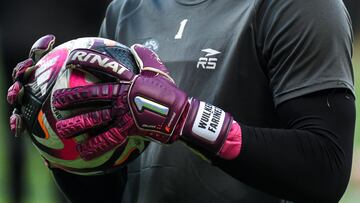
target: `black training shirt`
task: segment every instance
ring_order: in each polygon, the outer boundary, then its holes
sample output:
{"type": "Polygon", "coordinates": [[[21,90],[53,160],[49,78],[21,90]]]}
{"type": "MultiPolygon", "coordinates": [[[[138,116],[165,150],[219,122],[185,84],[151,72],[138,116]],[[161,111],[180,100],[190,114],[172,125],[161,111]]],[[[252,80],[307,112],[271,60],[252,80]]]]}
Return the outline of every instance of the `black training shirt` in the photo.
{"type": "MultiPolygon", "coordinates": [[[[157,52],[165,63],[178,86],[192,96],[218,106],[232,114],[235,120],[247,126],[266,128],[278,128],[282,127],[276,113],[276,107],[291,99],[326,89],[343,88],[353,92],[353,77],[351,61],[352,49],[352,34],[349,17],[341,0],[202,0],[115,0],[109,7],[99,36],[113,39],[129,46],[135,43],[140,43],[151,48],[157,52]]],[[[162,146],[152,143],[140,157],[128,166],[128,178],[124,196],[124,202],[267,202],[280,202],[280,200],[244,184],[198,156],[181,143],[176,143],[170,146],[162,146]]]]}

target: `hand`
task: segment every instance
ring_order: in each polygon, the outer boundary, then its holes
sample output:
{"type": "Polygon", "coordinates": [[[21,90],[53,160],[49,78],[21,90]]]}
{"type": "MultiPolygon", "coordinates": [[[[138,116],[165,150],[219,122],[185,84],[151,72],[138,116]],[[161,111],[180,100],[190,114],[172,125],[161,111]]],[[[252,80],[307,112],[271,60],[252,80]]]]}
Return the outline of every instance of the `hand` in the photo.
{"type": "Polygon", "coordinates": [[[165,143],[170,143],[181,138],[191,143],[217,154],[221,152],[229,132],[233,125],[233,120],[231,115],[216,107],[192,98],[188,98],[185,92],[177,88],[167,69],[154,52],[140,45],[132,45],[131,50],[140,69],[140,75],[134,75],[122,65],[115,62],[111,67],[98,62],[107,60],[107,64],[114,62],[101,54],[90,50],[76,50],[72,53],[68,62],[68,67],[81,69],[98,74],[103,73],[110,74],[119,79],[114,83],[99,84],[58,90],[53,93],[53,105],[60,110],[75,108],[80,105],[90,105],[97,102],[106,102],[111,103],[110,107],[92,112],[88,112],[74,117],[59,121],[56,126],[59,135],[68,138],[93,129],[106,126],[107,130],[87,140],[78,146],[79,154],[85,159],[91,159],[123,144],[129,136],[135,135],[165,143]],[[91,60],[96,58],[100,60],[91,60]]]}
{"type": "Polygon", "coordinates": [[[20,106],[22,102],[24,93],[24,85],[26,85],[28,81],[33,75],[35,69],[35,65],[37,61],[50,51],[51,51],[55,42],[55,37],[52,35],[46,35],[39,39],[35,42],[30,50],[29,58],[17,64],[17,65],[14,69],[12,74],[12,78],[14,82],[12,86],[8,89],[7,100],[10,105],[14,106],[13,112],[10,118],[10,128],[12,132],[15,136],[19,136],[21,134],[25,131],[24,121],[24,117],[20,111],[20,106]]]}

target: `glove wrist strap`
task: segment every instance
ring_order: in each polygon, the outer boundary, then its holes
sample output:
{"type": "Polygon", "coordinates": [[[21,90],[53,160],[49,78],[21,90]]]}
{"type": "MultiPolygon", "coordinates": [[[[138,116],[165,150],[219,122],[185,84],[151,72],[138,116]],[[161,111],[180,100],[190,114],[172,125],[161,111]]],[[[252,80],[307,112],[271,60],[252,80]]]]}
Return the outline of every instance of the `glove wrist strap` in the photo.
{"type": "Polygon", "coordinates": [[[233,118],[230,114],[225,112],[221,109],[217,107],[207,103],[200,101],[196,99],[191,99],[190,104],[189,111],[186,119],[181,138],[187,142],[205,149],[216,154],[218,154],[224,143],[227,137],[229,131],[233,122],[233,118]]]}

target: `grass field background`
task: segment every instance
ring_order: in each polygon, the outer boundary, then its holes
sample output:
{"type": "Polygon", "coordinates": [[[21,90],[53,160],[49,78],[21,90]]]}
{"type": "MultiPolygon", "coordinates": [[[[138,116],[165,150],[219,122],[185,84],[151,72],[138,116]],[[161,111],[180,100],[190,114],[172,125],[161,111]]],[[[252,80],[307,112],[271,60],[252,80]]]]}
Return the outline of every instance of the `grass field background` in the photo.
{"type": "MultiPolygon", "coordinates": [[[[56,187],[51,179],[51,177],[49,172],[44,165],[38,154],[32,146],[29,139],[25,138],[17,138],[20,139],[25,139],[26,151],[27,158],[26,159],[26,167],[24,171],[25,172],[26,182],[24,203],[53,203],[57,202],[55,193],[56,187]]],[[[3,96],[0,102],[0,117],[1,115],[0,129],[0,203],[10,203],[8,187],[9,181],[7,176],[9,168],[7,168],[9,160],[7,160],[8,146],[8,139],[15,139],[13,138],[9,138],[8,130],[8,124],[6,116],[7,113],[5,108],[6,89],[3,74],[0,74],[0,92],[3,96]]],[[[353,170],[352,176],[349,187],[341,201],[341,203],[356,203],[360,202],[360,137],[355,132],[355,148],[353,170]]],[[[360,39],[355,44],[355,50],[353,58],[356,90],[357,97],[360,98],[360,84],[356,82],[359,77],[360,79],[360,39]]],[[[360,132],[360,119],[357,119],[356,132],[360,132]]],[[[357,101],[357,115],[360,115],[359,99],[357,101]]]]}
{"type": "MultiPolygon", "coordinates": [[[[340,202],[343,203],[356,203],[360,202],[360,135],[359,137],[360,129],[360,93],[360,83],[358,82],[360,77],[360,40],[357,40],[354,45],[354,50],[353,61],[355,76],[355,86],[357,99],[356,101],[357,113],[356,111],[357,116],[355,134],[355,143],[353,163],[353,167],[351,179],[349,186],[345,194],[340,202]]],[[[357,39],[359,39],[359,35],[357,39]]]]}

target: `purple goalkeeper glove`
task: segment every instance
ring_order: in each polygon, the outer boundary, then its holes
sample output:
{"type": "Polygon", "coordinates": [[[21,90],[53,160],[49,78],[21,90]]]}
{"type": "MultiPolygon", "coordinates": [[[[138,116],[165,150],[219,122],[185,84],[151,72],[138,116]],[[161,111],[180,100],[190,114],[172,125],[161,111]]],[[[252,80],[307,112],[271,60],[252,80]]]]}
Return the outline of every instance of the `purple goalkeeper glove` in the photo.
{"type": "MultiPolygon", "coordinates": [[[[24,87],[27,83],[31,77],[34,77],[35,65],[37,61],[46,54],[51,51],[55,42],[55,36],[51,35],[47,35],[42,37],[35,42],[30,50],[29,58],[17,64],[17,65],[14,69],[12,74],[12,78],[14,82],[10,88],[8,89],[7,100],[10,105],[15,106],[9,122],[11,131],[15,136],[19,136],[25,130],[24,121],[24,115],[20,114],[20,106],[22,102],[24,90],[24,87]]],[[[29,116],[25,117],[29,119],[29,116]]]]}
{"type": "Polygon", "coordinates": [[[142,136],[163,143],[171,143],[180,138],[191,144],[207,150],[227,159],[233,159],[239,154],[241,145],[241,130],[239,125],[235,122],[230,114],[212,105],[187,96],[185,92],[177,88],[167,69],[155,53],[151,50],[140,45],[132,45],[131,50],[140,69],[140,74],[136,75],[127,70],[125,66],[106,56],[91,50],[82,49],[73,51],[68,62],[68,67],[81,69],[96,74],[105,74],[115,76],[119,81],[112,83],[106,83],[56,90],[53,95],[53,105],[60,110],[75,108],[81,105],[90,105],[97,102],[109,101],[112,105],[93,112],[88,112],[57,122],[58,135],[67,138],[101,127],[109,127],[106,131],[90,138],[78,146],[79,154],[85,159],[92,159],[124,143],[128,136],[135,135],[142,136]]]}

